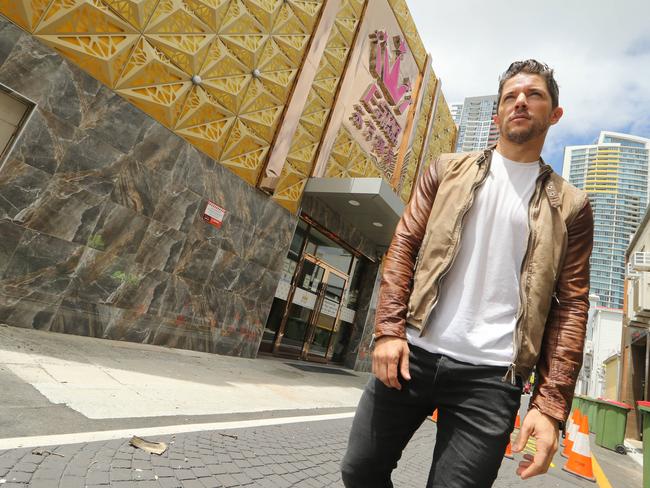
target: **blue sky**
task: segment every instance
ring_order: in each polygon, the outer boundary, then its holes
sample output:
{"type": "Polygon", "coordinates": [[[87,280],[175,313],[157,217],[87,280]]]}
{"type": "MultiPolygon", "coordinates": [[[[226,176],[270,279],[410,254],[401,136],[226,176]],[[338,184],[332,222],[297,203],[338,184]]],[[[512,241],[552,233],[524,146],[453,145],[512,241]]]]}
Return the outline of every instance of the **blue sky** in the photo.
{"type": "Polygon", "coordinates": [[[561,173],[564,145],[592,144],[602,129],[628,133],[650,138],[650,1],[634,0],[584,0],[550,0],[531,2],[508,0],[459,0],[455,1],[407,0],[427,50],[431,53],[434,71],[442,81],[442,88],[448,103],[461,101],[467,96],[496,94],[499,76],[513,60],[533,58],[546,62],[553,68],[560,88],[560,104],[566,113],[561,121],[549,131],[542,157],[561,173]]]}

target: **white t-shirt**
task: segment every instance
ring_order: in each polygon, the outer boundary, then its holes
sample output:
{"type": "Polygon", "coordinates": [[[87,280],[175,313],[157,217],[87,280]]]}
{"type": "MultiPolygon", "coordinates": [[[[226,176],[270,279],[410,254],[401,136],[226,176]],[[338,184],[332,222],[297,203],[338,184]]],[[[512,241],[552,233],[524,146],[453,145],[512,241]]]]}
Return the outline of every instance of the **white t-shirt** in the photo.
{"type": "Polygon", "coordinates": [[[489,174],[483,184],[477,191],[473,205],[465,217],[458,253],[452,267],[442,279],[438,303],[430,315],[425,334],[421,338],[418,331],[409,326],[407,333],[409,342],[430,352],[444,354],[457,360],[473,364],[508,366],[513,360],[513,334],[520,301],[519,294],[520,271],[528,240],[528,210],[539,171],[539,163],[522,163],[510,161],[494,150],[489,174]]]}

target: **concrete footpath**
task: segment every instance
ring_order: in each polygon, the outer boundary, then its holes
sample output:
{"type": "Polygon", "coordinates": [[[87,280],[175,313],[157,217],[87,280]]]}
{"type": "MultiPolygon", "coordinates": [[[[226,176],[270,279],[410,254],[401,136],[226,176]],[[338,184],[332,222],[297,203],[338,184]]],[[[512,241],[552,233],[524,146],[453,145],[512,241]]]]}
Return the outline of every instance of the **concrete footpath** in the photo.
{"type": "MultiPolygon", "coordinates": [[[[262,358],[249,360],[136,344],[110,341],[0,326],[0,487],[59,487],[66,488],[107,486],[124,487],[289,487],[342,487],[338,468],[347,440],[351,419],[368,374],[284,360],[262,358]],[[134,435],[168,444],[166,452],[159,456],[131,446],[128,440],[134,435]]],[[[435,439],[435,423],[426,421],[409,445],[394,475],[395,487],[424,487],[435,439]]],[[[629,457],[595,447],[592,440],[592,449],[605,476],[599,479],[598,486],[620,488],[641,488],[641,467],[629,457]]],[[[515,476],[516,461],[505,459],[495,487],[550,487],[596,486],[560,470],[565,461],[557,455],[549,474],[524,483],[515,476]]],[[[526,451],[535,452],[532,441],[526,451]]]]}

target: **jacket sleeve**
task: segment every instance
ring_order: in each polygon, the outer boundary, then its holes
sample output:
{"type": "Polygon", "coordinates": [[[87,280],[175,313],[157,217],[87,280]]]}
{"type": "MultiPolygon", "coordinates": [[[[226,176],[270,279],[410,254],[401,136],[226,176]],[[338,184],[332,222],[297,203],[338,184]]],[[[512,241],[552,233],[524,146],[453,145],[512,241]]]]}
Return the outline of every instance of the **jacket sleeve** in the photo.
{"type": "Polygon", "coordinates": [[[585,202],[578,214],[567,227],[568,239],[564,264],[560,274],[556,290],[557,300],[554,299],[547,321],[543,339],[541,353],[537,365],[538,381],[530,404],[546,414],[560,421],[566,421],[570,410],[578,374],[582,364],[584,343],[588,318],[589,304],[590,268],[589,261],[593,245],[593,214],[589,200],[585,197],[585,202]]]}
{"type": "Polygon", "coordinates": [[[406,317],[408,304],[412,289],[412,283],[416,259],[424,236],[432,206],[438,189],[438,169],[440,157],[428,167],[419,181],[413,195],[402,216],[396,228],[395,233],[384,260],[377,309],[375,319],[375,339],[385,336],[392,336],[402,338],[406,338],[406,317]]]}

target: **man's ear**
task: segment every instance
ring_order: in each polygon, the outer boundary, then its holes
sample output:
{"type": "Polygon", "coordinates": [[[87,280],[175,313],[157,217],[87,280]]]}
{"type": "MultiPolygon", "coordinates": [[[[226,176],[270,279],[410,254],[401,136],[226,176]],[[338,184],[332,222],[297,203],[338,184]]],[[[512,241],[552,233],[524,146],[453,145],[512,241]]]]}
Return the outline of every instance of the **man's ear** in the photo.
{"type": "Polygon", "coordinates": [[[559,107],[559,106],[554,109],[553,109],[550,120],[550,124],[553,125],[557,123],[560,120],[563,115],[563,111],[562,107],[559,107]]]}
{"type": "Polygon", "coordinates": [[[498,116],[498,114],[496,114],[492,116],[492,119],[495,125],[499,126],[500,122],[500,120],[498,116]]]}

